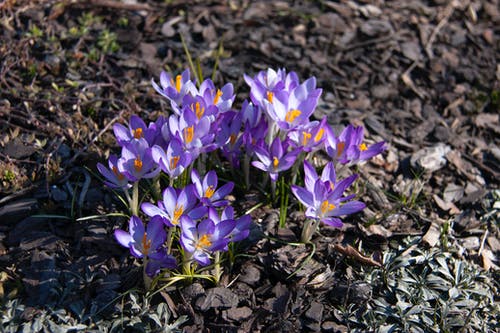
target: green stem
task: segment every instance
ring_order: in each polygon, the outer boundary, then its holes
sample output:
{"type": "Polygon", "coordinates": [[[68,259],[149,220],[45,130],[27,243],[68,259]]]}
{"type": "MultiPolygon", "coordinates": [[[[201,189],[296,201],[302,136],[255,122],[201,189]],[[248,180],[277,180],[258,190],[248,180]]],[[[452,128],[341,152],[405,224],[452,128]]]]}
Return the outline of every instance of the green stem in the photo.
{"type": "Polygon", "coordinates": [[[310,243],[312,237],[316,231],[319,224],[319,220],[315,219],[307,219],[303,227],[301,237],[301,242],[304,243],[310,243]]]}
{"type": "Polygon", "coordinates": [[[192,253],[186,252],[184,252],[184,257],[182,269],[184,275],[192,275],[191,267],[192,259],[192,253]]]}
{"type": "Polygon", "coordinates": [[[152,179],[152,191],[155,202],[161,200],[161,186],[160,181],[161,173],[160,173],[152,179]]]}
{"type": "Polygon", "coordinates": [[[222,271],[220,261],[220,251],[216,251],[215,254],[215,260],[214,258],[215,263],[214,266],[215,264],[214,270],[215,268],[215,283],[218,284],[222,275],[222,271]]]}
{"type": "Polygon", "coordinates": [[[132,215],[138,216],[139,210],[139,183],[138,181],[133,184],[132,197],[130,201],[130,211],[132,215]]]}
{"type": "Polygon", "coordinates": [[[167,238],[167,254],[169,254],[171,253],[171,249],[173,240],[175,225],[174,227],[170,227],[168,231],[167,238]]]}
{"type": "Polygon", "coordinates": [[[289,191],[286,190],[285,177],[283,176],[281,177],[280,192],[280,217],[279,226],[280,228],[284,228],[286,223],[287,212],[289,199],[289,191]]]}
{"type": "Polygon", "coordinates": [[[146,272],[146,267],[148,263],[148,260],[146,256],[143,262],[143,279],[145,287],[146,290],[150,290],[152,284],[152,280],[151,277],[148,276],[146,272]]]}

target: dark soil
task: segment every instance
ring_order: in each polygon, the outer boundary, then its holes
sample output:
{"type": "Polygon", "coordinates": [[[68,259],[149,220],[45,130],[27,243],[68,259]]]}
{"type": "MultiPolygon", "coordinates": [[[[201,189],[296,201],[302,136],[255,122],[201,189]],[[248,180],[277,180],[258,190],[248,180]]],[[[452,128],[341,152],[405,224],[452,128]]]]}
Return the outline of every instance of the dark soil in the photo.
{"type": "MultiPolygon", "coordinates": [[[[366,303],[376,291],[360,277],[364,269],[381,264],[377,256],[407,236],[423,236],[421,246],[436,246],[445,223],[461,247],[463,256],[485,271],[498,269],[499,262],[484,253],[500,256],[498,222],[490,214],[500,177],[500,6],[498,0],[448,1],[190,1],[6,1],[0,2],[0,274],[0,299],[21,299],[25,307],[21,317],[28,322],[42,309],[61,310],[87,324],[119,314],[120,294],[133,288],[142,288],[139,271],[128,251],[118,245],[112,236],[113,229],[125,227],[127,219],[118,217],[82,218],[126,210],[98,179],[96,165],[117,149],[110,126],[115,122],[126,123],[132,113],[152,121],[169,111],[169,104],[151,88],[151,78],[157,79],[162,69],[177,73],[189,67],[181,38],[207,78],[216,67],[215,84],[234,83],[238,106],[249,93],[242,74],[252,75],[269,67],[296,71],[302,80],[314,75],[323,92],[315,117],[326,117],[337,129],[349,123],[364,126],[369,140],[389,142],[387,153],[360,167],[362,199],[368,208],[348,221],[342,230],[325,228],[313,240],[317,248],[313,258],[294,275],[311,251],[311,246],[293,246],[272,239],[297,240],[303,217],[292,200],[287,229],[277,229],[278,211],[267,205],[252,212],[255,230],[241,251],[252,256],[239,258],[228,268],[219,287],[198,280],[192,286],[175,285],[154,296],[151,303],[166,302],[174,318],[186,314],[185,332],[250,332],[347,331],[351,327],[336,311],[337,306],[366,303]]],[[[261,199],[248,194],[237,198],[236,208],[247,209],[261,199]]]]}

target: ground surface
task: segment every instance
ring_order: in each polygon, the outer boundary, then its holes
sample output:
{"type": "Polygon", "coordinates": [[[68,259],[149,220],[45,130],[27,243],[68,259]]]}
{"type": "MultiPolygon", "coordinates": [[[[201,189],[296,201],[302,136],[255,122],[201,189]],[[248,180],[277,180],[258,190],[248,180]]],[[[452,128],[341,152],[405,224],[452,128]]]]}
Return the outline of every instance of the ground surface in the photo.
{"type": "MultiPolygon", "coordinates": [[[[180,317],[184,331],[228,332],[367,331],[493,331],[498,330],[498,295],[500,140],[500,5],[497,0],[451,1],[140,1],[8,1],[0,2],[0,286],[1,324],[4,331],[155,331],[180,317]],[[110,127],[113,122],[125,123],[133,113],[151,121],[168,112],[168,105],[149,84],[164,69],[178,73],[189,66],[180,35],[207,77],[216,66],[215,83],[233,82],[238,94],[237,105],[249,94],[242,77],[270,67],[296,71],[302,80],[314,75],[324,92],[315,117],[326,117],[337,129],[349,123],[365,126],[369,141],[388,141],[388,152],[360,168],[359,192],[368,209],[348,220],[343,230],[322,229],[322,235],[314,238],[316,252],[297,274],[288,278],[308,256],[312,247],[289,245],[273,238],[296,241],[303,218],[293,200],[287,229],[277,230],[277,211],[268,205],[252,212],[256,236],[245,245],[242,256],[227,270],[219,288],[199,280],[189,287],[174,285],[151,297],[144,297],[139,272],[127,251],[117,245],[111,233],[127,221],[117,217],[81,218],[125,210],[93,174],[109,153],[117,150],[110,127]]],[[[240,208],[251,207],[260,197],[242,195],[236,199],[240,208]]]]}

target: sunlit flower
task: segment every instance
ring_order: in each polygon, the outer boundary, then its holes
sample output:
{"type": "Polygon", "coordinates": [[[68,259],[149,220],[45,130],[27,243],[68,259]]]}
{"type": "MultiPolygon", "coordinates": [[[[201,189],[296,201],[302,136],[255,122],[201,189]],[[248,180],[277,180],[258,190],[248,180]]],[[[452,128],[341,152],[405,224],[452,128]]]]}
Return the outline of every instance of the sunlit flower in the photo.
{"type": "Polygon", "coordinates": [[[152,156],[154,161],[159,165],[160,169],[169,175],[169,177],[175,179],[192,163],[191,153],[184,151],[182,144],[175,136],[170,141],[167,147],[166,152],[161,146],[155,145],[152,149],[152,156]]]}
{"type": "Polygon", "coordinates": [[[307,152],[311,152],[316,151],[322,148],[326,139],[325,126],[327,118],[326,117],[321,120],[321,122],[315,121],[309,123],[304,126],[296,128],[295,130],[288,132],[288,137],[297,147],[301,147],[303,151],[307,152]]]}
{"type": "Polygon", "coordinates": [[[253,166],[269,173],[272,181],[276,181],[278,177],[279,172],[288,170],[295,162],[298,155],[301,151],[300,149],[295,149],[287,153],[283,146],[283,143],[279,137],[276,137],[269,148],[262,146],[255,146],[254,150],[256,157],[260,160],[251,162],[253,166]]]}
{"type": "Polygon", "coordinates": [[[369,146],[363,141],[364,137],[364,132],[363,127],[355,127],[349,124],[341,133],[338,137],[335,136],[332,129],[327,126],[327,140],[325,146],[328,155],[335,161],[345,164],[353,164],[361,162],[381,153],[386,149],[385,142],[382,141],[369,146]]]}
{"type": "Polygon", "coordinates": [[[109,169],[104,166],[104,165],[100,163],[96,164],[99,171],[105,178],[104,183],[108,186],[112,188],[119,188],[126,189],[130,187],[129,181],[118,169],[117,163],[118,159],[116,155],[110,155],[108,161],[109,169]]]}
{"type": "Polygon", "coordinates": [[[305,216],[312,218],[317,219],[328,225],[340,228],[343,224],[339,217],[357,212],[365,208],[365,204],[359,201],[350,201],[354,195],[343,196],[344,191],[356,180],[357,175],[351,176],[337,183],[334,172],[332,172],[333,164],[329,167],[327,172],[320,178],[313,179],[314,174],[311,170],[311,166],[305,164],[304,168],[306,175],[305,181],[306,188],[294,185],[291,186],[292,192],[297,198],[306,208],[305,216]],[[328,181],[323,179],[328,177],[328,181]]]}
{"type": "Polygon", "coordinates": [[[160,218],[153,218],[148,224],[146,228],[140,218],[136,216],[132,216],[129,221],[129,232],[119,229],[114,232],[116,240],[123,246],[129,248],[132,255],[137,258],[149,258],[146,268],[146,273],[151,276],[157,274],[161,268],[172,268],[176,267],[176,260],[171,256],[167,255],[165,251],[162,247],[166,239],[166,233],[164,229],[164,225],[160,218]]]}
{"type": "Polygon", "coordinates": [[[235,224],[235,220],[224,220],[217,224],[216,224],[210,219],[205,219],[198,223],[186,216],[181,219],[181,230],[180,243],[184,250],[192,255],[193,259],[203,266],[210,264],[210,255],[215,251],[220,251],[225,249],[229,241],[228,235],[234,228],[235,224]]]}
{"type": "Polygon", "coordinates": [[[149,145],[153,144],[156,138],[157,132],[155,123],[151,123],[149,127],[147,127],[144,121],[139,117],[133,114],[130,119],[128,128],[120,124],[114,124],[113,129],[117,142],[120,146],[124,146],[133,140],[145,139],[149,145]]]}
{"type": "Polygon", "coordinates": [[[207,79],[202,82],[199,88],[199,92],[200,96],[204,99],[207,106],[211,106],[212,105],[217,107],[219,113],[223,113],[230,110],[232,106],[235,96],[233,87],[232,83],[228,83],[221,88],[222,89],[217,89],[211,79],[207,79]]]}
{"type": "Polygon", "coordinates": [[[183,73],[174,77],[170,74],[163,71],[160,75],[160,86],[152,79],[152,84],[155,90],[163,96],[170,100],[174,106],[176,106],[175,110],[182,105],[182,101],[185,95],[189,94],[193,96],[197,95],[198,91],[195,85],[190,78],[190,73],[187,68],[183,73]]]}
{"type": "Polygon", "coordinates": [[[141,206],[142,211],[147,215],[151,217],[160,216],[165,224],[170,227],[179,226],[180,220],[182,216],[190,216],[191,218],[198,219],[204,216],[207,211],[206,207],[198,205],[198,200],[195,194],[194,185],[190,184],[180,191],[172,187],[167,187],[163,193],[163,200],[158,202],[158,206],[148,203],[143,203],[141,206]]]}
{"type": "Polygon", "coordinates": [[[139,139],[137,140],[133,140],[123,147],[121,157],[117,162],[118,170],[121,173],[129,180],[133,182],[137,181],[143,178],[151,178],[157,175],[160,171],[153,159],[151,149],[145,139],[139,139]]]}
{"type": "Polygon", "coordinates": [[[218,182],[218,178],[216,172],[212,170],[207,173],[202,180],[199,174],[196,169],[192,169],[191,176],[192,181],[195,186],[195,194],[200,201],[206,206],[211,206],[218,207],[227,205],[228,201],[224,199],[233,190],[234,184],[233,182],[229,182],[225,184],[219,188],[217,188],[218,182]]]}

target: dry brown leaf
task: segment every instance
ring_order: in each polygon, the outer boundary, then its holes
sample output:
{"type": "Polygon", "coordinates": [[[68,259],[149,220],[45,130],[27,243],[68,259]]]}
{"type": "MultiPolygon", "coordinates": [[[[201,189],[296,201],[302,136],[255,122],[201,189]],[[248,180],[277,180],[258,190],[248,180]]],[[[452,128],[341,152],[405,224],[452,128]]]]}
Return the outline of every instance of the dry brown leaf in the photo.
{"type": "Polygon", "coordinates": [[[370,257],[368,257],[362,254],[356,249],[350,245],[344,246],[337,244],[334,245],[334,250],[352,258],[363,264],[368,265],[374,266],[381,267],[381,263],[376,261],[370,257]]]}

